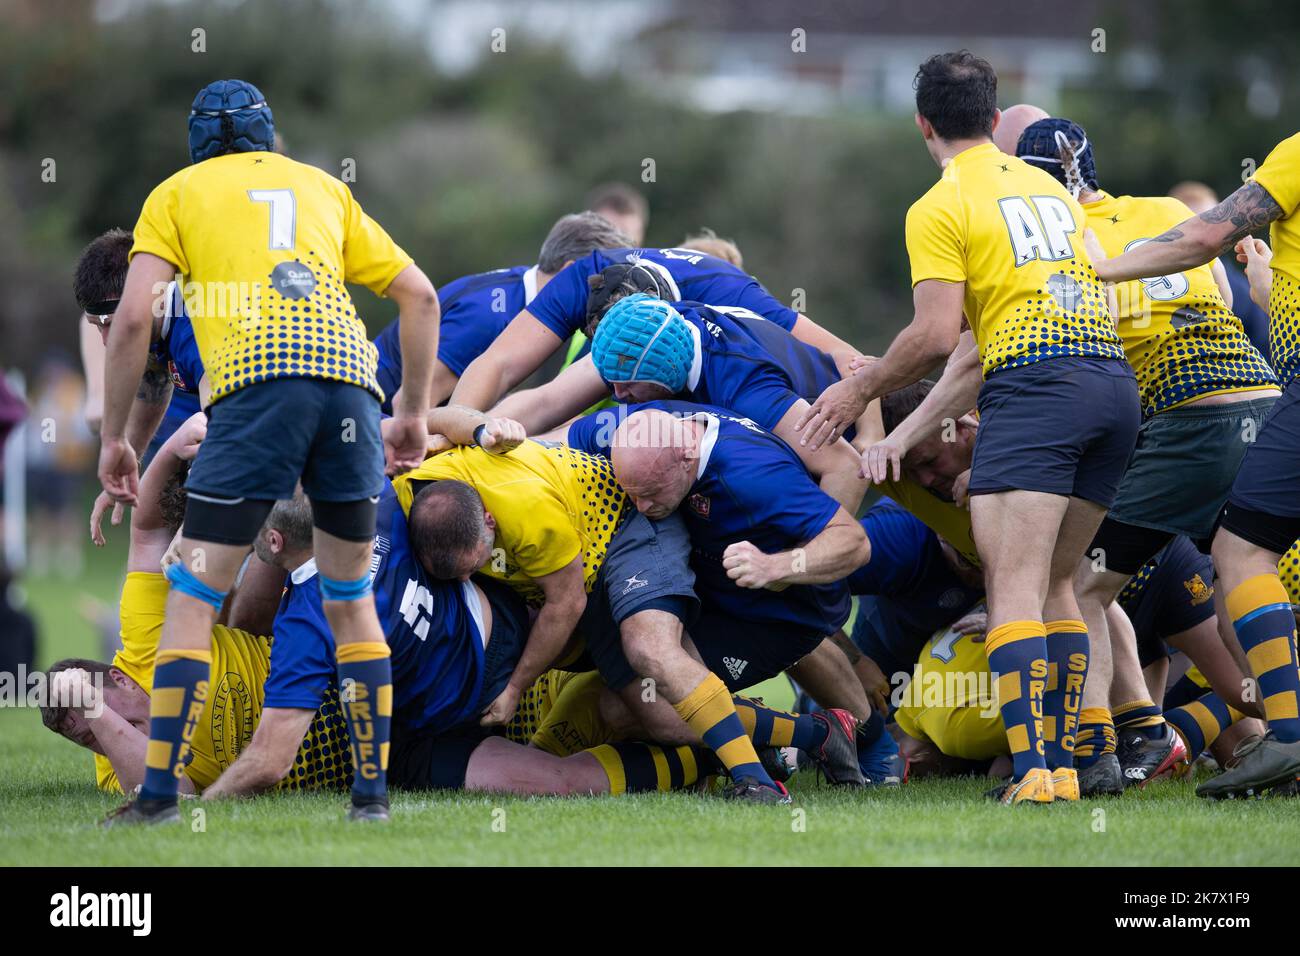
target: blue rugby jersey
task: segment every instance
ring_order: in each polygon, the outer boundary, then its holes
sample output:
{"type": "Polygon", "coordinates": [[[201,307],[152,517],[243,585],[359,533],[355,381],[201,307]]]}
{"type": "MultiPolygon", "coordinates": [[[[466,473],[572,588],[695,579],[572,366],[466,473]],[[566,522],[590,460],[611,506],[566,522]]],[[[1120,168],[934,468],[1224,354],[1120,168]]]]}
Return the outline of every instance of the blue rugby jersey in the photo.
{"type": "MultiPolygon", "coordinates": [[[[458,278],[437,289],[441,312],[437,358],[459,377],[471,362],[486,350],[514,317],[531,303],[537,294],[537,266],[517,266],[458,278]]],[[[378,351],[378,381],[386,396],[384,411],[391,412],[391,399],[401,385],[402,363],[400,340],[400,319],[395,319],[373,339],[378,351]]]]}
{"type": "Polygon", "coordinates": [[[860,522],[871,544],[871,560],[848,577],[849,590],[856,595],[873,595],[881,598],[890,630],[898,633],[881,637],[916,640],[916,650],[938,630],[949,625],[985,595],[983,589],[966,585],[948,563],[936,534],[909,512],[887,497],[874,504],[860,522]]]}
{"type": "MultiPolygon", "coordinates": [[[[448,730],[476,716],[473,711],[481,692],[485,640],[478,595],[472,582],[442,582],[427,577],[410,549],[405,516],[391,485],[386,485],[379,504],[376,539],[371,571],[376,609],[391,651],[394,726],[437,733],[448,730]]],[[[275,620],[270,672],[265,689],[265,707],[316,708],[336,677],[335,643],[323,610],[314,559],[294,571],[275,620]]]]}
{"type": "Polygon", "coordinates": [[[846,582],[792,586],[782,591],[740,588],[728,577],[722,563],[724,551],[732,543],[747,540],[766,553],[785,551],[806,543],[824,530],[840,508],[837,502],[820,489],[788,444],[747,419],[740,418],[725,410],[692,402],[669,400],[603,409],[578,419],[569,427],[568,444],[589,453],[608,456],[615,425],[622,417],[642,409],[657,409],[702,421],[706,426],[697,478],[680,509],[692,539],[692,563],[701,600],[739,620],[788,624],[829,634],[841,627],[850,613],[850,593],[846,582]]]}
{"type": "Polygon", "coordinates": [[[639,260],[654,270],[665,283],[670,301],[685,300],[747,309],[788,331],[793,329],[799,314],[778,301],[753,277],[726,261],[691,250],[679,249],[611,249],[596,251],[562,269],[526,308],[530,313],[562,340],[585,327],[589,277],[598,274],[610,265],[639,260]]]}

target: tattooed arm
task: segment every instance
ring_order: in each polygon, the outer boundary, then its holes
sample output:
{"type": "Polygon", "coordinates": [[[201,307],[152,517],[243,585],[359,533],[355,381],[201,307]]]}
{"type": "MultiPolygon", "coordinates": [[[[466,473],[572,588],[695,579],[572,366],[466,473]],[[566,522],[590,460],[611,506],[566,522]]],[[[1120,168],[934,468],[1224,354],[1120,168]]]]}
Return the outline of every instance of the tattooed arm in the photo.
{"type": "Polygon", "coordinates": [[[1094,259],[1094,266],[1100,278],[1109,283],[1176,273],[1202,265],[1233,248],[1238,241],[1283,216],[1283,210],[1268,192],[1256,182],[1248,182],[1213,208],[1182,223],[1150,241],[1111,259],[1094,259]]]}
{"type": "Polygon", "coordinates": [[[142,454],[152,440],[165,414],[172,395],[172,385],[166,366],[151,355],[148,360],[128,416],[126,431],[127,440],[142,454]]]}

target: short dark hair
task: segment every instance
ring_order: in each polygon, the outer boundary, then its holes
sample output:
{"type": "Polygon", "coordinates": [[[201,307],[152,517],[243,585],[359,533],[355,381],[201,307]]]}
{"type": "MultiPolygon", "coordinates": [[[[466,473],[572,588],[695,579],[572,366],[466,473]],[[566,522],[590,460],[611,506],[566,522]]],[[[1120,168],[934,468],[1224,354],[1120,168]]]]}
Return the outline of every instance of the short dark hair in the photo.
{"type": "Polygon", "coordinates": [[[298,492],[292,498],[277,500],[264,522],[264,528],[279,531],[285,540],[286,547],[294,552],[312,548],[314,536],[314,523],[311,505],[305,494],[298,492]]]}
{"type": "Polygon", "coordinates": [[[94,239],[83,250],[78,260],[74,275],[73,290],[77,303],[83,312],[87,311],[89,306],[121,297],[128,268],[128,256],[133,244],[133,236],[120,228],[113,228],[94,239]]]}
{"type": "Polygon", "coordinates": [[[158,510],[167,530],[174,534],[180,529],[183,524],[187,500],[187,493],[184,482],[185,475],[179,471],[169,478],[160,491],[158,503],[158,510]]]}
{"type": "Polygon", "coordinates": [[[994,118],[997,110],[997,76],[988,62],[966,50],[933,55],[922,63],[914,80],[917,112],[932,124],[937,135],[946,140],[959,140],[992,135],[994,118]]]}
{"type": "Polygon", "coordinates": [[[617,182],[609,182],[597,186],[588,194],[586,205],[589,210],[607,209],[621,215],[638,215],[644,220],[648,220],[649,211],[647,201],[642,194],[625,183],[617,182]]]}
{"type": "Polygon", "coordinates": [[[592,211],[564,215],[554,225],[544,241],[539,254],[537,265],[541,271],[550,274],[558,273],[567,262],[579,259],[599,249],[627,248],[634,245],[631,239],[621,232],[605,218],[592,211]]]}
{"type": "Polygon", "coordinates": [[[459,560],[477,545],[483,536],[485,509],[481,497],[471,485],[457,480],[446,479],[430,482],[415,495],[408,516],[409,536],[416,559],[433,578],[450,581],[459,575],[459,560]]]}
{"type": "Polygon", "coordinates": [[[916,410],[935,385],[932,380],[923,379],[912,384],[885,394],[881,400],[881,413],[883,426],[886,434],[892,433],[900,423],[916,410]]]}
{"type": "MultiPolygon", "coordinates": [[[[104,675],[106,682],[113,665],[96,660],[76,658],[67,658],[55,662],[45,672],[47,688],[47,699],[52,699],[48,693],[48,686],[54,675],[62,671],[74,669],[82,669],[93,675],[97,673],[104,675]]],[[[68,708],[64,706],[54,706],[47,704],[40,707],[42,722],[46,728],[59,733],[59,727],[68,713],[68,708]]]]}

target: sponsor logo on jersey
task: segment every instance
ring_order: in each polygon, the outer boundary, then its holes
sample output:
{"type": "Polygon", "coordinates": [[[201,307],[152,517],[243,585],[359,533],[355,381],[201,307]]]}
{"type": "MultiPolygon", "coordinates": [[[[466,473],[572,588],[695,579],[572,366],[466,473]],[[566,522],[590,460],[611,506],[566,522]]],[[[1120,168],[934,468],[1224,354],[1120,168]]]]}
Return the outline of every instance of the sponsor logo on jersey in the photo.
{"type": "Polygon", "coordinates": [[[1182,583],[1189,593],[1193,607],[1204,603],[1213,597],[1213,588],[1204,581],[1198,572],[1190,579],[1182,583]]]}
{"type": "Polygon", "coordinates": [[[706,519],[709,517],[711,508],[711,498],[697,493],[690,496],[688,500],[688,504],[692,511],[701,517],[706,519]]]}

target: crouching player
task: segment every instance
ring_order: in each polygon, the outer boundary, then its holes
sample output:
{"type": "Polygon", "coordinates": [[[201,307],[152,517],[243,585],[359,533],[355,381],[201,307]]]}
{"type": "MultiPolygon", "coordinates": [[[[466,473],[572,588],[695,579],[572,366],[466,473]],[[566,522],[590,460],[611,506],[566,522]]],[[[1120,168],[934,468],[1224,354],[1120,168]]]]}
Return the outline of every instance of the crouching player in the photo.
{"type": "Polygon", "coordinates": [[[188,124],[192,165],[171,176],[150,193],[137,223],[126,285],[109,334],[99,479],[114,500],[135,503],[138,480],[136,455],[123,430],[147,356],[154,297],[178,273],[206,295],[204,315],[192,315],[194,333],[211,388],[210,433],[191,471],[180,560],[166,570],[171,586],[155,670],[147,769],[140,796],[106,821],[107,825],[177,821],[176,795],[195,720],[206,700],[212,621],[275,500],[291,496],[300,478],[312,505],[323,602],[338,643],[338,679],[357,691],[344,705],[353,742],[375,741],[370,754],[356,762],[350,818],[381,821],[388,818],[384,764],[391,697],[388,651],[374,610],[369,577],[376,497],[384,484],[384,443],[379,434],[381,390],[376,382],[376,354],[343,284],[357,282],[397,302],[401,315],[405,389],[391,431],[388,468],[395,473],[419,463],[427,442],[425,418],[438,318],[437,297],[427,278],[353,199],[346,186],[320,171],[275,153],[271,110],[256,87],[234,80],[209,84],[195,100],[188,124]]]}
{"type": "MultiPolygon", "coordinates": [[[[178,474],[183,463],[193,459],[207,426],[201,412],[182,424],[161,447],[141,480],[137,506],[132,513],[126,578],[119,607],[122,647],[110,663],[74,659],[57,662],[50,670],[55,705],[41,709],[44,725],[95,753],[96,781],[101,790],[130,793],[144,782],[156,655],[163,625],[168,586],[161,565],[180,527],[185,501],[178,474]],[[80,707],[61,705],[74,682],[95,698],[80,697],[80,707]]],[[[211,664],[206,675],[209,692],[197,720],[178,788],[181,793],[203,793],[247,746],[265,714],[263,689],[270,669],[271,638],[218,624],[211,629],[211,664]]],[[[281,789],[346,789],[351,783],[352,765],[347,728],[332,679],[306,716],[276,784],[281,789]]]]}

